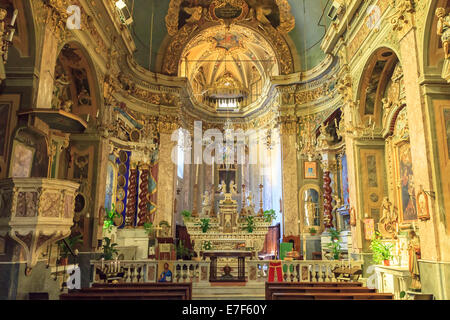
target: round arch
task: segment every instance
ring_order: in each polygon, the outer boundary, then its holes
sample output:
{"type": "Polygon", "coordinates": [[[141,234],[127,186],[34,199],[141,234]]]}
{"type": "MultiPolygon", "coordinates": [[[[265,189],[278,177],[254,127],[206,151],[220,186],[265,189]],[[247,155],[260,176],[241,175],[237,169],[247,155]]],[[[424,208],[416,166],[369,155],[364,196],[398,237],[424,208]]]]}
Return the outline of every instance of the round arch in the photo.
{"type": "Polygon", "coordinates": [[[359,103],[357,110],[358,110],[360,119],[364,123],[372,119],[378,126],[382,125],[383,104],[382,99],[390,79],[397,65],[402,65],[397,51],[389,46],[380,46],[373,50],[370,54],[364,66],[363,70],[364,70],[359,79],[356,93],[356,99],[359,103]]]}
{"type": "Polygon", "coordinates": [[[60,45],[56,62],[55,83],[64,76],[70,81],[69,90],[70,97],[73,103],[71,107],[73,113],[79,115],[90,115],[90,117],[96,117],[101,105],[101,91],[96,69],[91,57],[88,51],[81,43],[74,39],[69,40],[60,45]]]}

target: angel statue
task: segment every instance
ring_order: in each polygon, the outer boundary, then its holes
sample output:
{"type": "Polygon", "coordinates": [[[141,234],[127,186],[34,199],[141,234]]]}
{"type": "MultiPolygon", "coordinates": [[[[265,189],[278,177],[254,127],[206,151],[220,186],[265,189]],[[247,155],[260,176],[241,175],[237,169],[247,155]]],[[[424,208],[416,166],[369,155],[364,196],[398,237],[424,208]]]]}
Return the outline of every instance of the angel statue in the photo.
{"type": "Polygon", "coordinates": [[[317,139],[317,148],[320,150],[328,148],[332,143],[334,139],[327,131],[327,127],[325,124],[320,127],[320,134],[318,138],[317,139]]]}
{"type": "Polygon", "coordinates": [[[227,192],[227,187],[224,180],[222,180],[221,185],[220,185],[218,190],[222,193],[221,194],[225,195],[227,192]]]}
{"type": "Polygon", "coordinates": [[[237,193],[237,187],[234,182],[235,181],[231,181],[230,184],[230,192],[232,195],[236,195],[237,193]]]}
{"type": "Polygon", "coordinates": [[[208,191],[205,191],[204,195],[202,197],[202,201],[203,199],[202,203],[203,207],[207,207],[210,206],[211,202],[210,204],[210,196],[208,191]]]}
{"type": "Polygon", "coordinates": [[[440,37],[441,35],[441,38],[443,45],[445,55],[445,59],[450,59],[450,47],[449,49],[450,41],[450,14],[446,14],[446,9],[441,7],[436,9],[436,15],[438,19],[437,32],[440,37]]]}
{"type": "Polygon", "coordinates": [[[196,6],[198,7],[191,7],[193,8],[188,7],[184,8],[184,11],[191,16],[190,18],[185,21],[188,23],[194,23],[198,21],[202,18],[203,8],[200,6],[196,6]]]}

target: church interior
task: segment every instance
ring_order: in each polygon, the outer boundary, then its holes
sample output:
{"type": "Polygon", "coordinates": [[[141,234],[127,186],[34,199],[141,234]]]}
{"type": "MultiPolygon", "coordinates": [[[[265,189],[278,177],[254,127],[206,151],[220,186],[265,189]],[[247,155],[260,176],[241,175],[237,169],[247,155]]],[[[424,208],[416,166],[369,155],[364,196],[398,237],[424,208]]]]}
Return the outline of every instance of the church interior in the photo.
{"type": "Polygon", "coordinates": [[[0,300],[450,300],[450,0],[0,0],[0,300]]]}

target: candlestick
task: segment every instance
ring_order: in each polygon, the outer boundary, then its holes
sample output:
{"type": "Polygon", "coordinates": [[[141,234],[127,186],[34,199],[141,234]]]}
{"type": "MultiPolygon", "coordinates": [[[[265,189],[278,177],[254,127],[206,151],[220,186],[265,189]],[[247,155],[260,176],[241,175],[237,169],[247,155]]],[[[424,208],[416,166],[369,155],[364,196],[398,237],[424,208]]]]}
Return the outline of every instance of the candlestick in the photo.
{"type": "Polygon", "coordinates": [[[10,25],[13,26],[14,26],[18,15],[18,9],[15,9],[13,15],[10,25]]]}
{"type": "Polygon", "coordinates": [[[214,186],[215,179],[214,179],[215,163],[215,158],[213,155],[212,160],[212,183],[214,186]]]}
{"type": "Polygon", "coordinates": [[[195,184],[198,184],[198,178],[199,168],[199,164],[197,164],[196,171],[196,177],[195,184]]]}

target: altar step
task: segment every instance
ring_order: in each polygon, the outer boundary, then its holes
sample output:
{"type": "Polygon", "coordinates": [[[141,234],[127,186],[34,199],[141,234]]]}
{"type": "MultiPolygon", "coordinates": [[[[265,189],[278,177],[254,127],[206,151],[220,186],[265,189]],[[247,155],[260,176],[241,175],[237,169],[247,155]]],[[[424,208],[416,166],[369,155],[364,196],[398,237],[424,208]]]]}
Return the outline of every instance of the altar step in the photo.
{"type": "Polygon", "coordinates": [[[193,294],[192,299],[195,300],[265,300],[265,283],[253,283],[231,284],[233,283],[225,284],[197,283],[193,283],[193,294]]]}

